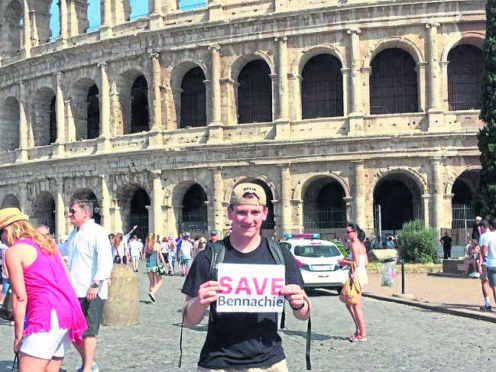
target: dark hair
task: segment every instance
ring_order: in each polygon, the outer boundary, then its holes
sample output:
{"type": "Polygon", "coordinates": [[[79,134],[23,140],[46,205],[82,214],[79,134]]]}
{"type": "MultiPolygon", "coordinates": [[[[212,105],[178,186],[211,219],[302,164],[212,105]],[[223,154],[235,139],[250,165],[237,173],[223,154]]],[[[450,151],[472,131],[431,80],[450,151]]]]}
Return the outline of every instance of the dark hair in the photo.
{"type": "Polygon", "coordinates": [[[90,217],[92,218],[93,216],[93,207],[94,209],[93,202],[90,200],[74,200],[73,202],[72,200],[71,207],[72,207],[77,204],[83,210],[87,211],[90,217]]]}
{"type": "Polygon", "coordinates": [[[352,228],[352,231],[357,232],[358,230],[358,225],[351,222],[348,222],[347,224],[347,228],[350,227],[352,228]]]}
{"type": "Polygon", "coordinates": [[[357,232],[357,236],[360,241],[363,242],[364,242],[365,236],[365,232],[360,228],[358,224],[350,222],[347,223],[347,228],[350,227],[355,232],[357,232]]]}
{"type": "Polygon", "coordinates": [[[489,226],[489,221],[486,219],[485,219],[480,222],[482,223],[480,223],[483,228],[488,228],[489,226]]]}
{"type": "Polygon", "coordinates": [[[110,239],[115,237],[115,234],[112,233],[111,232],[108,236],[109,240],[110,239]]]}

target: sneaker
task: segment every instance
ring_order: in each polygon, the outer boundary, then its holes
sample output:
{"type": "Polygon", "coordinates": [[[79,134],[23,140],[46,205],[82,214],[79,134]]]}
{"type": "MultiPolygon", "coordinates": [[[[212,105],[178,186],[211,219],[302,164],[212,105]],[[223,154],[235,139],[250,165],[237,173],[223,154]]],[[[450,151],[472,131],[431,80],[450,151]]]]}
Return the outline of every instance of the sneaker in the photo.
{"type": "Polygon", "coordinates": [[[492,311],[492,307],[489,305],[490,306],[485,305],[484,306],[480,306],[480,310],[483,311],[492,311]]]}
{"type": "MultiPolygon", "coordinates": [[[[92,368],[92,372],[99,372],[100,370],[97,364],[93,364],[92,368]]],[[[82,372],[83,368],[82,366],[76,371],[78,372],[82,372]]]]}
{"type": "Polygon", "coordinates": [[[148,294],[152,302],[152,303],[156,303],[157,302],[155,297],[150,291],[148,294]]]}
{"type": "Polygon", "coordinates": [[[471,277],[476,278],[480,278],[480,273],[478,272],[474,272],[474,275],[471,277]]]}

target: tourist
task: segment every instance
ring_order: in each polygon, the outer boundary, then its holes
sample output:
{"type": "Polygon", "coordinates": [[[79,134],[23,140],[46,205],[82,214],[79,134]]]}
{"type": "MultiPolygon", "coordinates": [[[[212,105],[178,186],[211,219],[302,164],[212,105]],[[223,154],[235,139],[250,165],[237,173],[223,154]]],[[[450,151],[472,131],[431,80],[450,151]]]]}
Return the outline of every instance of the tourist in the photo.
{"type": "Polygon", "coordinates": [[[474,239],[479,240],[480,237],[483,233],[483,229],[481,224],[482,218],[479,216],[478,215],[475,219],[475,220],[472,227],[472,239],[474,239]]]}
{"type": "Polygon", "coordinates": [[[168,237],[164,237],[162,240],[161,245],[161,252],[164,259],[165,264],[166,262],[166,267],[169,275],[171,275],[171,269],[169,263],[169,254],[171,243],[168,237]]]}
{"type": "Polygon", "coordinates": [[[449,259],[451,256],[452,239],[449,235],[447,231],[446,231],[444,235],[440,240],[443,246],[444,258],[445,259],[449,259]]]}
{"type": "Polygon", "coordinates": [[[490,231],[489,225],[489,221],[485,220],[481,220],[482,233],[479,238],[480,256],[480,275],[481,287],[484,300],[484,305],[480,306],[480,311],[492,311],[492,307],[490,303],[490,296],[489,298],[490,290],[487,272],[487,254],[484,247],[485,245],[487,248],[486,240],[490,231]]]}
{"type": "Polygon", "coordinates": [[[161,274],[159,272],[159,266],[162,265],[166,268],[166,264],[160,251],[160,245],[156,241],[154,233],[150,232],[145,243],[145,247],[144,252],[145,252],[146,268],[149,280],[149,292],[148,294],[153,304],[157,302],[156,298],[156,294],[162,285],[163,283],[161,274]]]}
{"type": "Polygon", "coordinates": [[[356,269],[353,273],[350,270],[350,276],[359,289],[359,299],[357,305],[346,304],[347,309],[351,315],[356,327],[355,332],[348,338],[352,342],[360,342],[367,341],[367,334],[365,326],[365,321],[362,306],[363,294],[368,282],[366,267],[368,263],[367,253],[365,247],[358,237],[358,225],[349,222],[346,229],[347,236],[350,242],[350,255],[348,259],[343,259],[339,261],[340,265],[344,265],[351,266],[354,262],[356,269]]]}
{"type": "Polygon", "coordinates": [[[480,271],[479,273],[480,268],[479,264],[480,254],[480,248],[477,239],[472,239],[470,243],[469,243],[467,247],[467,251],[468,257],[465,258],[464,263],[464,267],[465,275],[475,278],[480,278],[480,271]],[[469,274],[469,271],[471,266],[473,267],[473,271],[469,274]]]}
{"type": "Polygon", "coordinates": [[[174,240],[172,234],[170,237],[169,235],[169,240],[170,244],[169,249],[169,265],[171,270],[172,271],[168,274],[171,275],[175,272],[175,265],[177,258],[177,251],[176,244],[174,240]]]}
{"type": "Polygon", "coordinates": [[[80,305],[87,322],[88,328],[83,335],[84,345],[74,344],[82,359],[81,372],[99,371],[98,365],[94,362],[97,344],[97,339],[102,317],[104,304],[108,296],[108,281],[113,267],[112,260],[112,251],[107,233],[103,227],[95,222],[93,218],[93,205],[91,201],[85,200],[72,202],[69,212],[69,219],[74,228],[67,241],[61,249],[68,258],[69,269],[72,277],[72,285],[79,299],[80,305]]]}
{"type": "Polygon", "coordinates": [[[127,265],[128,268],[130,259],[129,250],[125,241],[124,240],[124,235],[121,233],[117,233],[115,236],[114,240],[114,244],[112,248],[114,255],[113,263],[121,263],[127,265]]]}
{"type": "Polygon", "coordinates": [[[138,264],[139,258],[141,254],[141,245],[138,241],[137,235],[133,235],[129,242],[129,253],[130,253],[133,270],[134,272],[138,272],[138,264]]]}
{"type": "MultiPolygon", "coordinates": [[[[277,314],[264,312],[254,313],[218,313],[216,303],[221,286],[216,277],[210,277],[212,256],[212,249],[208,248],[200,252],[193,264],[182,290],[186,297],[183,307],[184,324],[188,327],[193,327],[201,322],[204,317],[206,309],[210,307],[210,314],[207,334],[198,365],[198,371],[223,370],[257,370],[284,371],[288,370],[280,337],[277,333],[277,314]]],[[[232,234],[221,242],[224,252],[224,262],[243,264],[266,264],[273,265],[278,262],[272,252],[276,250],[284,257],[286,277],[286,284],[279,293],[285,295],[294,314],[299,319],[308,319],[311,312],[311,304],[302,287],[303,281],[296,261],[289,250],[279,248],[260,235],[261,225],[267,217],[266,196],[264,191],[258,184],[245,183],[234,187],[227,213],[232,222],[232,234]]]]}
{"type": "Polygon", "coordinates": [[[490,231],[484,234],[480,239],[481,251],[482,256],[486,259],[487,277],[488,283],[493,293],[494,300],[496,301],[496,218],[492,218],[489,222],[489,227],[490,231]]]}
{"type": "Polygon", "coordinates": [[[194,246],[190,239],[190,234],[186,233],[182,242],[180,249],[178,250],[178,254],[180,258],[180,263],[182,270],[182,276],[183,276],[187,275],[191,266],[192,256],[194,246]]]}
{"type": "Polygon", "coordinates": [[[48,235],[35,231],[28,221],[28,217],[15,208],[0,209],[0,224],[1,238],[9,247],[6,256],[6,262],[10,275],[11,285],[13,289],[15,329],[14,351],[19,353],[19,363],[20,371],[58,371],[71,341],[79,345],[83,344],[83,333],[87,328],[86,322],[74,290],[71,285],[68,273],[64,267],[61,256],[55,243],[48,235]]]}

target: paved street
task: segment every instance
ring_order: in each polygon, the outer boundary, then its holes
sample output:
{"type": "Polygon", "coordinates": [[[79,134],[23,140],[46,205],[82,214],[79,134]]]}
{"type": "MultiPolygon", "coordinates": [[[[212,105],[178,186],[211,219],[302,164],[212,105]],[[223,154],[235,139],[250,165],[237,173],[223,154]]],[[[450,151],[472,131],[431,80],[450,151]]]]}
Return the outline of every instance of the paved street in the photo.
{"type": "MultiPolygon", "coordinates": [[[[314,371],[344,371],[348,370],[371,371],[399,370],[418,371],[448,371],[465,369],[478,370],[491,370],[496,368],[496,357],[489,352],[496,349],[496,324],[492,323],[437,313],[413,307],[366,298],[364,306],[369,336],[368,343],[352,344],[345,338],[354,331],[351,318],[334,293],[320,292],[312,296],[315,310],[313,320],[312,362],[314,371]]],[[[103,371],[194,371],[206,330],[205,323],[194,330],[184,329],[183,366],[180,370],[177,366],[179,354],[180,314],[179,310],[183,299],[180,290],[183,281],[182,277],[165,277],[166,283],[157,297],[159,302],[154,305],[147,300],[147,277],[141,271],[139,275],[141,288],[141,325],[133,327],[102,327],[97,354],[97,361],[103,371]]],[[[305,340],[306,322],[297,321],[290,315],[286,330],[281,331],[290,371],[305,371],[305,340]]],[[[4,321],[0,322],[0,371],[9,371],[12,361],[11,345],[13,328],[4,321]]],[[[71,372],[76,370],[79,362],[78,354],[72,347],[64,363],[64,369],[71,372]]]]}

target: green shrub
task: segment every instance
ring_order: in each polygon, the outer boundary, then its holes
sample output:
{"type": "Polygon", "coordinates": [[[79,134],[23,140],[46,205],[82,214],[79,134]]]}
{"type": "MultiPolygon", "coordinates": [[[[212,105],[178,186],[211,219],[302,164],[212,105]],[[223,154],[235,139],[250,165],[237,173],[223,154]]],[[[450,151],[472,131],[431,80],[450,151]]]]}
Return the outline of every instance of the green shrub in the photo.
{"type": "Polygon", "coordinates": [[[426,227],[424,226],[424,222],[419,220],[415,220],[404,224],[400,236],[400,255],[406,262],[417,263],[424,263],[439,262],[438,253],[438,237],[435,229],[426,227]]]}
{"type": "Polygon", "coordinates": [[[348,257],[348,253],[343,243],[339,241],[336,239],[332,240],[332,241],[340,251],[341,253],[344,257],[348,257]]]}

